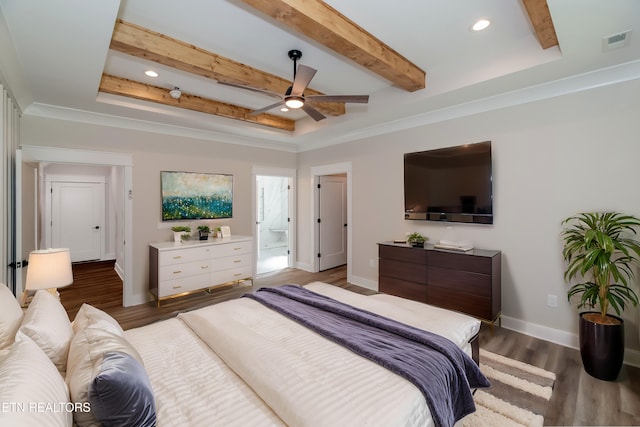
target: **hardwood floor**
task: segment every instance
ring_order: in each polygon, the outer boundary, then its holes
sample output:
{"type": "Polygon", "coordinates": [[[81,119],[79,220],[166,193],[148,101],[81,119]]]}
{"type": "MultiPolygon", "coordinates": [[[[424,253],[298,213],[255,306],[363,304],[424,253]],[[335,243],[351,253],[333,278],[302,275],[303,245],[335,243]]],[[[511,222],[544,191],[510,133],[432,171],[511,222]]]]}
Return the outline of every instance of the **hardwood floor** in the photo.
{"type": "MultiPolygon", "coordinates": [[[[480,335],[481,348],[537,366],[556,373],[557,379],[545,420],[545,425],[640,425],[640,369],[624,365],[617,381],[609,382],[597,380],[584,372],[578,351],[496,326],[492,330],[483,323],[480,335]]],[[[154,302],[126,308],[122,307],[122,283],[113,268],[113,262],[74,264],[74,284],[59,290],[62,302],[72,320],[84,301],[109,313],[120,322],[124,329],[130,329],[175,316],[180,312],[194,309],[237,297],[260,287],[273,286],[288,283],[306,284],[315,281],[327,282],[359,293],[370,294],[375,292],[346,282],[346,266],[318,273],[309,273],[295,269],[286,269],[281,272],[263,275],[255,279],[253,284],[231,286],[219,289],[210,294],[204,292],[164,302],[159,309],[154,302]]]]}

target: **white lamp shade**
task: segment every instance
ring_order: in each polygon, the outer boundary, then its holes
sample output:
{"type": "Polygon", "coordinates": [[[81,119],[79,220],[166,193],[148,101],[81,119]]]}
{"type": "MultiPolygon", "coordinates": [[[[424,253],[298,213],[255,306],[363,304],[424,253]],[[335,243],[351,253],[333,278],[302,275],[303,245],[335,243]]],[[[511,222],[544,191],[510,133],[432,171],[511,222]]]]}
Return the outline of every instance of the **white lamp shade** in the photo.
{"type": "Polygon", "coordinates": [[[73,283],[73,276],[69,249],[65,248],[56,248],[58,249],[37,250],[30,253],[28,262],[26,280],[26,290],[34,290],[65,287],[73,283]]]}

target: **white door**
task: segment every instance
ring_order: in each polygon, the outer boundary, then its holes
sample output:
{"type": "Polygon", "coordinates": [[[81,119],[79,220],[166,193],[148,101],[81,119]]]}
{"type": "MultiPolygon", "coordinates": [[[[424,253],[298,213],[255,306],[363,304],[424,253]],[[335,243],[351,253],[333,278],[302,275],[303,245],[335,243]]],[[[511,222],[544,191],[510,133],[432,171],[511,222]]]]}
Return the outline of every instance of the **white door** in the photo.
{"type": "Polygon", "coordinates": [[[101,245],[103,240],[104,218],[104,195],[105,189],[103,183],[57,182],[52,182],[51,205],[51,241],[52,247],[69,248],[72,262],[101,259],[101,245]]]}
{"type": "Polygon", "coordinates": [[[318,227],[319,225],[319,256],[319,267],[320,271],[327,270],[347,263],[347,188],[346,176],[320,176],[318,192],[319,216],[318,227]]]}

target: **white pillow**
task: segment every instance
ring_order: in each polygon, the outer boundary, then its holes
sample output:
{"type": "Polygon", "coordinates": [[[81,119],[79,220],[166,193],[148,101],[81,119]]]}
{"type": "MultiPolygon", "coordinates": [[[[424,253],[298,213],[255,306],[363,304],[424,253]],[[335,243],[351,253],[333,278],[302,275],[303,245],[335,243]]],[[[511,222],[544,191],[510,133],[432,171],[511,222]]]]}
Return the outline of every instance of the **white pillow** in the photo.
{"type": "Polygon", "coordinates": [[[13,294],[5,284],[0,283],[0,349],[9,347],[13,343],[15,335],[21,323],[23,316],[23,312],[19,303],[13,294]]]}
{"type": "Polygon", "coordinates": [[[67,427],[72,425],[72,406],[69,401],[68,389],[61,375],[46,354],[28,337],[18,331],[14,344],[0,362],[0,399],[3,409],[0,413],[0,425],[7,426],[63,426],[67,427]]]}
{"type": "Polygon", "coordinates": [[[81,307],[75,317],[72,326],[74,333],[76,333],[88,327],[103,329],[121,336],[123,335],[123,330],[117,321],[111,316],[105,312],[88,304],[84,303],[81,307]]]}
{"type": "MultiPolygon", "coordinates": [[[[131,355],[143,366],[143,361],[133,346],[122,336],[100,328],[88,327],[76,333],[70,344],[66,378],[66,382],[69,387],[71,401],[79,405],[87,405],[89,394],[89,387],[94,378],[101,372],[104,353],[118,351],[131,355]]],[[[100,425],[91,412],[75,412],[74,418],[79,427],[100,425]]]]}
{"type": "Polygon", "coordinates": [[[38,290],[35,295],[28,308],[19,330],[31,338],[49,357],[62,374],[66,369],[69,345],[73,335],[73,331],[71,323],[65,310],[60,301],[46,290],[38,290]]]}

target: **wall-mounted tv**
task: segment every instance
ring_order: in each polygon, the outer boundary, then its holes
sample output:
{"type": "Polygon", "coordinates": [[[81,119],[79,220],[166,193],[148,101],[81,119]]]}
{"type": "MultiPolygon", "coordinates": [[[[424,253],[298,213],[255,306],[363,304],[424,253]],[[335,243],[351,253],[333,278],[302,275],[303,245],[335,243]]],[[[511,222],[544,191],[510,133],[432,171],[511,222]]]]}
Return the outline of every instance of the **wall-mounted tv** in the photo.
{"type": "Polygon", "coordinates": [[[405,219],[489,224],[493,224],[492,169],[491,141],[404,154],[404,181],[405,219]]]}
{"type": "Polygon", "coordinates": [[[233,208],[233,175],[223,174],[200,173],[168,171],[161,171],[162,221],[206,219],[232,218],[233,208]]]}

